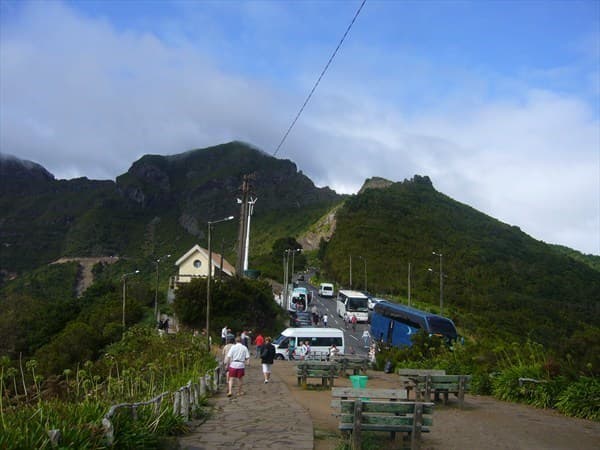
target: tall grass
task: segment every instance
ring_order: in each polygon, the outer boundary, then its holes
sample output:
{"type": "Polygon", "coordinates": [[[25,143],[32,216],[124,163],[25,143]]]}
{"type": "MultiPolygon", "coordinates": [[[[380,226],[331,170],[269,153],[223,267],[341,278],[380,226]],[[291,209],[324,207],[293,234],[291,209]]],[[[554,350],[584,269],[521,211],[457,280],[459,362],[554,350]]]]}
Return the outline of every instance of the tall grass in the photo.
{"type": "MultiPolygon", "coordinates": [[[[134,327],[126,333],[121,341],[108,347],[104,356],[97,362],[86,361],[73,371],[67,369],[52,385],[49,378],[45,383],[35,374],[36,362],[31,360],[27,365],[33,385],[28,390],[29,396],[15,396],[18,372],[2,367],[2,376],[0,380],[0,406],[1,420],[0,449],[13,449],[52,448],[48,432],[57,428],[61,433],[60,446],[64,448],[98,449],[106,448],[101,421],[112,404],[146,401],[165,391],[174,391],[191,380],[196,380],[215,367],[215,358],[208,354],[197,338],[183,334],[159,337],[152,328],[134,327]],[[10,396],[6,386],[14,386],[15,391],[10,396]]],[[[115,432],[115,448],[159,448],[162,437],[181,432],[185,427],[181,418],[173,414],[172,406],[165,400],[157,412],[151,405],[137,408],[137,420],[133,420],[129,409],[119,410],[113,421],[115,432]]]]}

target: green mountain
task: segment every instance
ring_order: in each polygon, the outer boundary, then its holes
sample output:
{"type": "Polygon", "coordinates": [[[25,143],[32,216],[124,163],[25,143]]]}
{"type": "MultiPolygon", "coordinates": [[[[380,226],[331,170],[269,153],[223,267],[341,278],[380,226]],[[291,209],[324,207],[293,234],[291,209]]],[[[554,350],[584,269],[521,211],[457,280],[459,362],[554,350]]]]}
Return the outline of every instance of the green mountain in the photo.
{"type": "Polygon", "coordinates": [[[528,338],[551,347],[575,334],[589,330],[596,335],[597,347],[600,324],[600,274],[597,269],[527,235],[517,227],[508,225],[479,212],[436,191],[428,177],[416,176],[411,180],[371,189],[363,189],[360,194],[350,197],[338,212],[335,232],[326,248],[322,269],[333,279],[345,286],[350,285],[350,256],[352,256],[352,285],[361,289],[365,287],[364,269],[367,269],[367,289],[372,292],[406,297],[408,290],[408,265],[411,265],[411,296],[424,302],[426,307],[439,312],[440,295],[439,270],[442,262],[443,284],[443,313],[453,318],[466,334],[520,342],[528,338]]]}
{"type": "MultiPolygon", "coordinates": [[[[251,175],[252,193],[258,200],[253,221],[252,252],[270,251],[270,246],[277,238],[300,232],[343,198],[328,188],[317,188],[291,161],[276,159],[246,144],[231,141],[230,143],[171,156],[147,155],[134,162],[128,172],[111,181],[95,181],[86,179],[58,180],[38,164],[5,156],[0,157],[0,209],[3,213],[0,223],[0,271],[5,275],[23,272],[55,260],[62,256],[103,256],[114,255],[141,258],[168,253],[181,254],[198,242],[205,243],[206,222],[231,215],[240,216],[237,200],[244,175],[251,175]]],[[[219,239],[215,245],[219,251],[224,238],[226,256],[233,256],[238,226],[233,222],[219,226],[219,239]]]]}
{"type": "MultiPolygon", "coordinates": [[[[96,272],[110,287],[118,321],[119,286],[114,284],[124,272],[139,268],[146,278],[140,277],[140,298],[152,307],[152,258],[169,253],[180,256],[195,243],[205,244],[206,221],[239,214],[238,200],[243,176],[251,175],[252,195],[258,198],[252,220],[251,262],[268,274],[281,269],[280,258],[271,253],[275,242],[292,238],[320,241],[320,277],[336,283],[407,300],[409,264],[411,295],[419,307],[440,311],[440,265],[443,273],[443,314],[452,317],[463,334],[479,341],[523,342],[529,339],[580,361],[592,361],[592,372],[598,371],[600,348],[600,276],[597,257],[537,241],[514,226],[510,226],[437,192],[428,177],[415,176],[412,180],[396,183],[377,178],[369,179],[357,195],[341,196],[327,188],[317,188],[291,161],[276,159],[244,143],[233,142],[171,156],[147,155],[132,164],[130,169],[114,181],[58,180],[38,164],[0,156],[0,271],[6,280],[18,276],[17,284],[5,282],[1,293],[9,298],[16,318],[34,310],[37,318],[54,309],[49,305],[36,305],[43,296],[38,279],[65,279],[68,285],[60,288],[73,289],[78,275],[61,276],[54,269],[28,279],[29,272],[64,256],[120,256],[119,265],[98,267],[96,272]],[[350,284],[350,259],[352,258],[352,280],[350,284]],[[20,304],[28,307],[19,314],[20,304]]],[[[238,223],[231,221],[215,227],[214,246],[234,262],[238,223]]],[[[11,345],[31,352],[49,336],[36,335],[32,340],[23,336],[11,345]]],[[[72,314],[55,316],[48,326],[47,334],[60,329],[72,314]]],[[[58,294],[50,302],[73,312],[72,299],[58,294]]],[[[93,304],[93,292],[85,296],[93,304]]],[[[112,337],[114,329],[102,332],[112,337]]]]}

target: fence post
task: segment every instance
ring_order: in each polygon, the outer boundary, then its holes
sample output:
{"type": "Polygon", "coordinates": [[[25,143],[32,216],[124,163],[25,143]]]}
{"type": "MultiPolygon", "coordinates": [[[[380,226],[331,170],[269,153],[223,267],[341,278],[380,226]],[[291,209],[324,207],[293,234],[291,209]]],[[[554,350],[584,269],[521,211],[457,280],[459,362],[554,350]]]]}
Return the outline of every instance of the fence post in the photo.
{"type": "Polygon", "coordinates": [[[210,373],[208,373],[204,375],[204,377],[207,389],[207,391],[209,394],[212,390],[211,376],[210,373]]]}
{"type": "Polygon", "coordinates": [[[173,413],[175,414],[179,414],[180,408],[181,399],[181,395],[179,391],[175,391],[177,392],[174,392],[174,398],[173,413]]]}
{"type": "Polygon", "coordinates": [[[48,434],[52,447],[55,448],[59,446],[60,444],[61,437],[61,433],[59,429],[51,429],[53,430],[48,430],[47,434],[48,434]]]}
{"type": "Polygon", "coordinates": [[[102,425],[104,430],[105,438],[106,442],[109,447],[112,447],[114,443],[114,428],[111,421],[107,418],[105,416],[102,420],[102,425]]]}
{"type": "Polygon", "coordinates": [[[184,419],[186,422],[189,421],[189,414],[190,394],[190,390],[188,386],[182,388],[181,395],[181,401],[180,414],[184,419]]]}
{"type": "Polygon", "coordinates": [[[205,397],[207,389],[206,386],[206,381],[204,377],[201,377],[200,380],[200,395],[205,397]]]}

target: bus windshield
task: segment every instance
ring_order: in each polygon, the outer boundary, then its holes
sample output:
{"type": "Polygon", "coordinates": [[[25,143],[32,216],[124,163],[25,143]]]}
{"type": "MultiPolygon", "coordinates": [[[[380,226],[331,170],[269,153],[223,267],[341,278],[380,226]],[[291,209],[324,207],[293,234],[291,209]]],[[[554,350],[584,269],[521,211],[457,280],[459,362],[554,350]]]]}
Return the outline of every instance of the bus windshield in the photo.
{"type": "Polygon", "coordinates": [[[428,320],[431,334],[439,334],[444,336],[453,340],[457,338],[457,332],[453,324],[448,320],[441,317],[429,317],[428,320]]]}
{"type": "Polygon", "coordinates": [[[368,298],[358,298],[348,297],[347,305],[346,306],[346,310],[352,312],[368,312],[368,298]]]}

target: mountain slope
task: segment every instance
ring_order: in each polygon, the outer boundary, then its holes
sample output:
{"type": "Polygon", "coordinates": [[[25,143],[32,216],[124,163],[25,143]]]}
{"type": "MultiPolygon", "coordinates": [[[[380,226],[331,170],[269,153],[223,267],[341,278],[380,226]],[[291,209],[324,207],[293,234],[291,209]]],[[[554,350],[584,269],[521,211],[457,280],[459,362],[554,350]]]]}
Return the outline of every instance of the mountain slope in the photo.
{"type": "MultiPolygon", "coordinates": [[[[205,244],[206,222],[231,215],[240,216],[237,202],[243,175],[252,174],[253,193],[258,199],[253,220],[252,252],[268,252],[273,241],[290,233],[298,233],[323,214],[342,198],[328,188],[317,188],[291,161],[276,159],[246,144],[232,142],[227,144],[187,152],[171,156],[147,155],[134,162],[128,172],[118,177],[116,181],[96,181],[85,179],[57,180],[40,165],[10,157],[0,158],[0,208],[4,213],[0,223],[0,272],[21,272],[55,260],[63,256],[101,256],[124,255],[143,259],[158,254],[184,252],[195,243],[205,244]]],[[[231,222],[218,227],[218,246],[225,239],[225,253],[229,257],[233,256],[238,224],[231,222]]]]}
{"type": "Polygon", "coordinates": [[[527,337],[549,345],[557,338],[557,328],[569,335],[587,325],[600,327],[600,278],[597,271],[584,264],[557,252],[550,246],[532,238],[517,228],[500,222],[450,198],[436,191],[428,178],[415,176],[412,180],[393,184],[387,188],[369,189],[347,200],[337,215],[337,225],[324,257],[324,268],[331,277],[348,287],[350,258],[353,266],[353,287],[364,288],[364,267],[366,263],[369,291],[406,295],[408,288],[408,264],[411,264],[411,288],[413,297],[427,302],[439,311],[439,280],[440,258],[431,252],[442,253],[444,313],[453,317],[466,329],[480,327],[481,333],[520,340],[527,337]]]}

